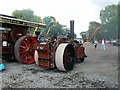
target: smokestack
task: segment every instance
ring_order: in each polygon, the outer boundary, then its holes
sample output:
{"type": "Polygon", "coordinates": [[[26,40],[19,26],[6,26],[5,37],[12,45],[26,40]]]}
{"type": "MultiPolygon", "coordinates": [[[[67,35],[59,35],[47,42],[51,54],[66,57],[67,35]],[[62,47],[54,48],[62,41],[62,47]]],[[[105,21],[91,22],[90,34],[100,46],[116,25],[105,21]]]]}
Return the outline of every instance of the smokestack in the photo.
{"type": "Polygon", "coordinates": [[[70,23],[70,36],[74,41],[74,20],[71,20],[70,23]]]}

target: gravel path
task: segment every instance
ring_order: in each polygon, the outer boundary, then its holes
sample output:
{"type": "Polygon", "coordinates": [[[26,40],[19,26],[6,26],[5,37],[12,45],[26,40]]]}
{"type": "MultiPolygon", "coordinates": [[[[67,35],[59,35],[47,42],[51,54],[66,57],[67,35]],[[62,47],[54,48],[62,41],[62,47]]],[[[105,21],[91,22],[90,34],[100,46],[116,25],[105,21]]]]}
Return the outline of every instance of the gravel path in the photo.
{"type": "Polygon", "coordinates": [[[48,70],[38,67],[37,66],[35,63],[30,65],[27,65],[16,62],[12,62],[4,61],[6,68],[2,73],[0,71],[0,78],[2,74],[2,87],[5,88],[118,88],[118,47],[110,45],[106,45],[106,51],[100,51],[100,46],[99,44],[97,50],[95,50],[93,44],[87,43],[84,44],[85,47],[85,51],[88,57],[87,57],[83,63],[76,63],[72,71],[66,72],[61,72],[56,69],[48,70]]]}

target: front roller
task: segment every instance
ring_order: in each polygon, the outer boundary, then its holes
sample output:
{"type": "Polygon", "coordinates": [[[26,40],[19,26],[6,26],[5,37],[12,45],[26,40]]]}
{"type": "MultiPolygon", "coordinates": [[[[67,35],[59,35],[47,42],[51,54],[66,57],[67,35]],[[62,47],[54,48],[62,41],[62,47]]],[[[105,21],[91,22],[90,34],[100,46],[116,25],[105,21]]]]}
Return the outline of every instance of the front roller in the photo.
{"type": "Polygon", "coordinates": [[[59,45],[56,51],[55,56],[55,61],[56,67],[59,69],[57,70],[66,71],[72,70],[74,65],[75,59],[75,51],[73,45],[72,45],[68,43],[63,43],[59,45]]]}
{"type": "Polygon", "coordinates": [[[39,67],[39,63],[38,59],[39,55],[38,57],[38,51],[36,49],[34,55],[35,62],[39,67]]]}
{"type": "Polygon", "coordinates": [[[27,64],[32,64],[35,60],[34,59],[35,45],[39,43],[38,42],[34,37],[30,36],[22,36],[24,37],[20,37],[15,44],[14,49],[14,53],[17,60],[17,61],[27,64]]]}

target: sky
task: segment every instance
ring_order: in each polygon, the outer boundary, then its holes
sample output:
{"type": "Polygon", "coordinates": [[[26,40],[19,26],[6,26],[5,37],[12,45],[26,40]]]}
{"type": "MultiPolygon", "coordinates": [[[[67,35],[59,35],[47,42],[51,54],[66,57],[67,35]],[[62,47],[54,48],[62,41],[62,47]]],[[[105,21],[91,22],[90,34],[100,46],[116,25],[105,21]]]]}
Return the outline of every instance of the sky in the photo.
{"type": "Polygon", "coordinates": [[[105,6],[109,5],[116,4],[120,1],[118,0],[0,0],[0,14],[11,15],[12,15],[12,12],[16,10],[30,9],[34,11],[34,14],[43,18],[47,16],[54,16],[59,23],[68,27],[66,28],[70,28],[70,20],[74,20],[75,21],[74,25],[74,29],[75,33],[79,37],[80,32],[85,31],[87,31],[89,26],[89,22],[93,21],[100,22],[99,15],[100,11],[105,8],[105,6]]]}

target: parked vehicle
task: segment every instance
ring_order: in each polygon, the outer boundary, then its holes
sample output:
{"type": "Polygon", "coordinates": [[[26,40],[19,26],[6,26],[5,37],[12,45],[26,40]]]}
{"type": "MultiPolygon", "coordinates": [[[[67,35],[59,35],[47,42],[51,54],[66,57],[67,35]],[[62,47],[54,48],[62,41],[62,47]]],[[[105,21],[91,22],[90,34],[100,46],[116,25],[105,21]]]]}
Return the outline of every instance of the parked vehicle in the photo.
{"type": "Polygon", "coordinates": [[[30,64],[34,62],[34,56],[33,54],[35,49],[33,48],[34,46],[34,44],[38,44],[38,42],[35,37],[34,35],[34,37],[29,35],[28,34],[28,30],[33,30],[37,27],[44,28],[46,27],[46,24],[39,23],[27,21],[15,18],[15,17],[4,15],[0,15],[0,42],[1,42],[0,44],[0,48],[2,48],[2,52],[0,52],[1,55],[2,53],[2,58],[11,60],[13,60],[9,58],[13,58],[19,61],[20,62],[27,64],[30,64]]]}
{"type": "Polygon", "coordinates": [[[112,44],[115,46],[120,46],[120,39],[117,39],[113,41],[112,44]]]}

